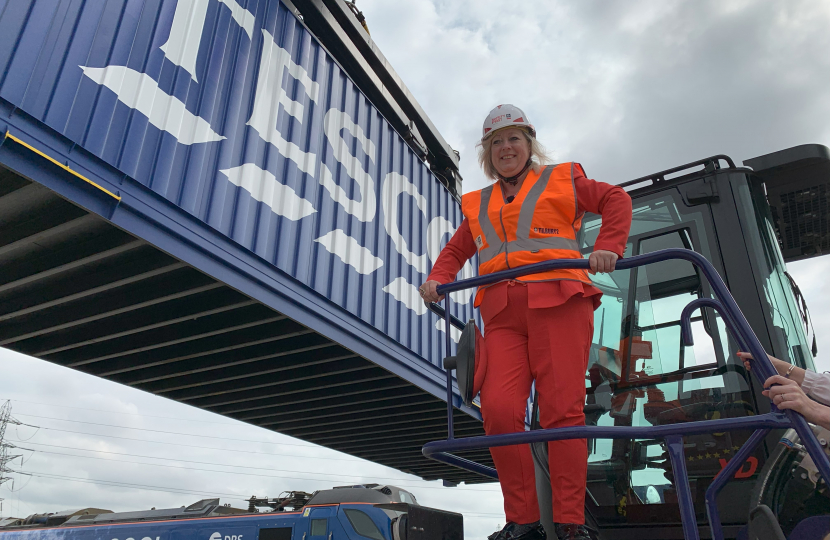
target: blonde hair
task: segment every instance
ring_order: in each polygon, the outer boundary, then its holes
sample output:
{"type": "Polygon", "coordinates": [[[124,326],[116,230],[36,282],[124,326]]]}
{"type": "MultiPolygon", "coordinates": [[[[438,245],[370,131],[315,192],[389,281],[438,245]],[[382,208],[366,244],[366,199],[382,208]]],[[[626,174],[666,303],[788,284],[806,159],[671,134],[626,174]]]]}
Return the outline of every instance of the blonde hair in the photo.
{"type": "MultiPolygon", "coordinates": [[[[492,163],[492,142],[494,138],[494,134],[492,134],[478,144],[478,158],[479,164],[487,178],[494,181],[499,179],[499,175],[492,163]]],[[[520,129],[529,145],[530,157],[533,162],[530,168],[535,172],[539,172],[540,166],[551,163],[552,161],[545,148],[537,139],[533,137],[524,129],[520,129]]]]}

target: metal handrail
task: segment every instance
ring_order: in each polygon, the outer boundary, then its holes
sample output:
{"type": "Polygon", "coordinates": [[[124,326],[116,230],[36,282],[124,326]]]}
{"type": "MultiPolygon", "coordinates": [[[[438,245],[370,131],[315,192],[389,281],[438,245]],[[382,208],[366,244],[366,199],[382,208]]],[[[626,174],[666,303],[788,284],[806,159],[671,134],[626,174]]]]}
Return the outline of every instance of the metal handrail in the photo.
{"type": "MultiPolygon", "coordinates": [[[[723,533],[716,502],[717,494],[755,448],[772,429],[794,428],[824,479],[830,479],[830,462],[803,416],[791,410],[780,411],[772,402],[770,413],[755,416],[642,427],[622,426],[583,426],[546,429],[506,434],[455,439],[453,433],[453,416],[452,371],[447,370],[448,440],[427,443],[422,450],[425,457],[497,479],[497,471],[484,465],[455,456],[450,452],[568,439],[665,439],[675,475],[684,536],[688,540],[699,540],[695,510],[685,464],[683,436],[688,435],[750,429],[756,430],[714,480],[706,491],[706,510],[713,540],[723,540],[723,533]]],[[[748,350],[754,356],[752,373],[763,383],[769,377],[777,373],[758,339],[720,276],[708,260],[699,253],[684,249],[667,249],[620,260],[616,264],[617,271],[674,259],[685,260],[697,267],[707,279],[715,297],[695,300],[685,307],[681,316],[681,335],[685,346],[693,345],[690,320],[693,312],[703,306],[716,309],[743,350],[748,350]]],[[[565,269],[589,269],[589,261],[585,259],[558,259],[441,285],[437,289],[438,295],[445,295],[444,307],[446,354],[451,357],[450,318],[450,297],[448,293],[547,271],[565,269]]]]}
{"type": "MultiPolygon", "coordinates": [[[[445,317],[444,312],[445,314],[444,308],[440,304],[432,302],[426,303],[428,309],[443,319],[445,317]]],[[[450,319],[451,324],[456,328],[463,331],[465,327],[465,323],[456,317],[451,314],[450,319]]]]}

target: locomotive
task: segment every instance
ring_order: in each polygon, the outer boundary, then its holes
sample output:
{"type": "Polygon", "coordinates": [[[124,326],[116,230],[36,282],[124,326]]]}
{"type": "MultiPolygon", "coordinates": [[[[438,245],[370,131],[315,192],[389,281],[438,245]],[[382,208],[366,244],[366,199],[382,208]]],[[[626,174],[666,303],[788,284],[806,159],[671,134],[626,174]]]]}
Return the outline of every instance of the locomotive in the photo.
{"type": "Polygon", "coordinates": [[[121,512],[93,508],[53,513],[36,514],[0,526],[0,540],[312,540],[463,540],[463,515],[419,505],[414,495],[405,490],[390,485],[364,484],[338,487],[313,493],[289,492],[274,499],[251,497],[247,510],[221,504],[218,498],[204,499],[185,507],[121,512]]]}

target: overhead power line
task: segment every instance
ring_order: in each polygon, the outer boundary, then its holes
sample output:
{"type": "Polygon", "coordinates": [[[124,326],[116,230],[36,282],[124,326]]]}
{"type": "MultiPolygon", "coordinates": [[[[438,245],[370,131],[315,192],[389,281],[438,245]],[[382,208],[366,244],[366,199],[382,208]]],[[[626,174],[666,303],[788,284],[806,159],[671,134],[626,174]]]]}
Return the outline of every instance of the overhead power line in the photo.
{"type": "MultiPolygon", "coordinates": [[[[195,434],[135,427],[120,425],[100,423],[45,416],[26,414],[20,414],[20,416],[44,419],[105,427],[125,429],[174,435],[179,436],[185,436],[242,442],[262,444],[304,447],[319,447],[318,445],[310,444],[285,443],[259,440],[251,440],[228,437],[222,437],[210,435],[195,434]]],[[[42,429],[53,429],[51,428],[41,426],[42,429]]],[[[29,426],[33,428],[39,426],[29,426]]]]}
{"type": "Polygon", "coordinates": [[[144,418],[149,418],[173,420],[185,422],[190,422],[214,424],[233,426],[239,425],[237,422],[244,424],[246,423],[242,421],[227,422],[191,419],[186,418],[152,415],[137,413],[133,413],[100,409],[82,407],[70,406],[62,404],[39,402],[15,399],[8,399],[13,402],[47,406],[50,407],[56,407],[62,409],[68,409],[83,410],[109,414],[114,414],[132,416],[144,418]]]}
{"type": "MultiPolygon", "coordinates": [[[[68,433],[132,441],[173,446],[224,451],[231,451],[237,453],[244,453],[274,456],[274,452],[263,452],[235,449],[222,448],[197,445],[191,445],[180,443],[161,441],[156,441],[140,438],[135,438],[73,430],[68,430],[56,428],[36,426],[30,426],[27,424],[21,424],[31,427],[36,427],[39,429],[59,432],[64,433],[68,433]]],[[[289,446],[310,447],[307,445],[296,445],[279,443],[285,446],[289,446]]],[[[352,458],[350,459],[357,462],[360,458],[352,458]]],[[[322,447],[317,448],[333,451],[333,450],[322,447]]],[[[306,457],[303,455],[296,455],[300,457],[306,457]]],[[[293,454],[284,454],[287,455],[295,455],[293,454]]],[[[346,460],[346,458],[340,458],[346,460]]]]}
{"type": "MultiPolygon", "coordinates": [[[[110,451],[71,447],[62,445],[55,445],[30,441],[28,445],[119,456],[158,460],[199,465],[205,465],[263,471],[295,473],[303,473],[303,471],[278,469],[270,467],[259,467],[210,462],[110,451]]],[[[304,480],[322,480],[318,478],[277,475],[264,475],[260,473],[248,473],[172,465],[160,463],[150,463],[127,460],[104,458],[106,457],[71,454],[46,450],[31,450],[40,453],[74,458],[89,459],[98,459],[112,462],[151,466],[157,466],[180,469],[250,476],[304,480]]],[[[394,482],[412,482],[413,479],[375,476],[370,473],[361,475],[346,475],[330,473],[312,473],[305,474],[323,475],[332,478],[340,477],[346,479],[367,478],[388,480],[394,482]]],[[[330,460],[338,460],[337,458],[320,457],[288,454],[294,457],[330,460]]],[[[246,451],[238,450],[196,446],[200,448],[237,453],[246,451]]],[[[444,489],[428,486],[407,484],[411,487],[418,487],[422,489],[444,489]]],[[[275,457],[282,457],[272,453],[260,452],[248,452],[275,457]]],[[[360,462],[364,460],[352,459],[339,459],[341,461],[360,462]]],[[[479,492],[492,490],[468,489],[466,490],[479,492]]],[[[29,426],[41,429],[52,429],[40,426],[29,426]]],[[[453,488],[461,491],[466,488],[453,488]]],[[[374,465],[383,466],[375,463],[368,462],[374,465]]],[[[97,436],[104,436],[97,434],[89,434],[97,436]]]]}
{"type": "MultiPolygon", "coordinates": [[[[164,463],[151,463],[119,459],[112,459],[99,456],[87,456],[57,452],[38,450],[39,453],[65,457],[100,460],[115,463],[122,463],[196,471],[236,475],[241,476],[254,476],[260,478],[268,478],[310,481],[325,481],[331,479],[340,479],[344,482],[353,482],[357,479],[385,480],[393,482],[397,487],[415,487],[421,489],[432,489],[445,490],[446,488],[434,486],[425,486],[421,484],[412,484],[413,479],[401,478],[377,477],[371,474],[355,475],[348,475],[332,473],[305,473],[301,471],[269,468],[214,464],[220,466],[293,473],[321,475],[325,478],[319,478],[304,476],[292,476],[210,469],[176,465],[164,463]],[[402,485],[401,482],[410,482],[402,485]]],[[[487,489],[453,488],[453,490],[483,492],[481,491],[497,492],[497,490],[487,489]]],[[[169,461],[177,461],[171,457],[169,461]]],[[[155,459],[168,459],[166,458],[151,458],[155,459]]]]}
{"type": "MultiPolygon", "coordinates": [[[[308,456],[304,454],[292,454],[264,452],[184,444],[125,437],[46,427],[21,424],[38,429],[109,438],[198,449],[238,453],[254,454],[273,457],[297,457],[305,459],[318,459],[330,461],[346,461],[386,467],[380,464],[358,458],[331,458],[323,456],[308,456]]],[[[200,464],[233,467],[233,465],[229,465],[207,462],[202,462],[123,453],[93,450],[41,443],[29,441],[27,445],[49,447],[82,451],[98,452],[119,455],[152,459],[168,459],[172,461],[200,464]]],[[[88,458],[93,456],[80,456],[55,452],[37,451],[44,453],[84,458],[88,458]]],[[[276,478],[289,478],[305,480],[313,480],[313,478],[284,477],[274,476],[276,478]]],[[[203,469],[193,469],[211,472],[231,472],[229,471],[214,471],[203,469]]],[[[436,489],[444,489],[418,485],[419,488],[436,489]]],[[[406,479],[385,478],[397,481],[406,479]]],[[[372,475],[362,475],[363,479],[367,476],[377,478],[372,475]]],[[[274,471],[278,469],[266,468],[264,469],[274,471]]],[[[322,447],[316,447],[325,450],[333,451],[322,447]]],[[[465,488],[452,488],[458,490],[462,490],[465,488]]],[[[307,445],[293,445],[305,447],[307,445]]],[[[284,471],[288,472],[301,472],[299,471],[284,471]]],[[[483,490],[470,490],[480,492],[483,490]]],[[[150,465],[161,465],[159,464],[146,464],[150,465]]],[[[143,464],[135,462],[128,463],[143,464]]]]}
{"type": "MultiPolygon", "coordinates": [[[[197,446],[194,448],[222,451],[235,454],[238,453],[245,453],[258,454],[276,458],[289,457],[296,457],[306,459],[333,461],[343,461],[355,463],[359,462],[365,464],[377,465],[379,467],[384,467],[386,466],[356,458],[335,458],[324,456],[309,456],[302,454],[293,454],[260,452],[197,446]]],[[[180,460],[175,458],[157,457],[115,452],[111,452],[99,450],[91,450],[88,448],[81,448],[59,445],[54,445],[45,443],[29,442],[28,445],[37,446],[42,446],[67,450],[71,450],[95,452],[109,453],[117,455],[122,455],[136,457],[143,457],[153,459],[169,459],[175,461],[191,462],[187,460],[180,460]]],[[[192,461],[195,463],[217,465],[221,466],[225,464],[192,461]]]]}
{"type": "MultiPolygon", "coordinates": [[[[318,475],[325,475],[330,477],[347,478],[365,478],[369,476],[373,478],[394,481],[409,481],[413,479],[405,478],[377,477],[370,475],[350,475],[320,472],[307,472],[296,470],[288,470],[269,467],[261,467],[204,462],[171,458],[163,458],[125,453],[93,450],[88,450],[89,452],[120,456],[169,461],[199,465],[210,465],[222,467],[235,468],[259,471],[264,471],[318,475]]],[[[255,476],[279,478],[290,478],[304,480],[317,480],[317,478],[305,477],[287,477],[279,475],[264,475],[260,473],[247,473],[173,465],[161,463],[150,463],[108,458],[99,456],[80,455],[46,450],[35,450],[37,453],[88,459],[99,459],[112,462],[177,468],[181,469],[255,476]]]]}
{"type": "Polygon", "coordinates": [[[212,497],[224,497],[239,500],[248,501],[239,494],[233,494],[184,489],[180,488],[139,484],[120,481],[86,478],[82,478],[43,472],[33,471],[28,471],[24,474],[39,478],[71,481],[92,484],[113,486],[116,487],[127,487],[145,490],[181,494],[192,494],[202,496],[206,495],[212,497]]]}
{"type": "MultiPolygon", "coordinates": [[[[260,473],[249,473],[181,466],[158,463],[150,463],[107,458],[98,456],[88,456],[41,450],[36,452],[65,457],[87,459],[98,459],[111,462],[150,466],[157,466],[198,471],[275,478],[315,481],[324,480],[319,478],[272,475],[264,475],[260,473]]],[[[22,416],[90,425],[176,435],[180,435],[275,445],[327,449],[316,445],[272,442],[249,440],[185,433],[75,420],[38,415],[24,414],[22,416]]],[[[132,457],[225,467],[232,467],[256,470],[295,473],[302,473],[302,471],[277,469],[262,467],[239,466],[210,462],[204,462],[117,452],[93,450],[41,443],[28,442],[31,445],[132,457]]],[[[32,425],[19,423],[26,426],[46,430],[93,436],[201,449],[264,455],[276,457],[274,453],[211,447],[133,438],[32,425]]],[[[376,477],[370,474],[364,475],[343,475],[324,473],[307,473],[325,475],[331,478],[339,477],[348,479],[363,478],[383,479],[395,482],[411,482],[412,479],[384,477],[376,477]]],[[[360,462],[366,461],[358,458],[334,458],[287,454],[289,456],[305,458],[360,462]]],[[[410,484],[406,485],[400,484],[400,487],[416,487],[420,489],[444,489],[446,488],[410,484]]],[[[489,490],[462,488],[452,488],[455,490],[480,492],[485,491],[494,492],[497,490],[489,490]]]]}

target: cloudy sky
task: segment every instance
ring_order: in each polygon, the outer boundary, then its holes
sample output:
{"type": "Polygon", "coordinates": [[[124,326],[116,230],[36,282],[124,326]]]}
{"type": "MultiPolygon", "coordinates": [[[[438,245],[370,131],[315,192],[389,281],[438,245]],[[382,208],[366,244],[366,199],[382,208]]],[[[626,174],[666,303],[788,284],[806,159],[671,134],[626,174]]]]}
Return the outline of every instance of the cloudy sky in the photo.
{"type": "MultiPolygon", "coordinates": [[[[830,3],[813,0],[749,1],[743,0],[635,1],[371,0],[358,0],[374,39],[446,139],[461,155],[465,191],[485,186],[474,159],[483,118],[495,104],[506,102],[523,107],[556,160],[581,161],[589,176],[613,184],[714,154],[726,153],[738,161],[804,143],[830,144],[830,3]]],[[[118,510],[184,505],[213,494],[239,507],[250,494],[274,496],[289,488],[310,491],[331,486],[372,481],[393,483],[412,490],[423,504],[465,512],[468,538],[483,538],[504,521],[496,486],[446,488],[394,471],[0,349],[0,400],[12,398],[15,416],[32,427],[9,428],[7,439],[26,449],[22,470],[38,476],[15,475],[14,492],[0,487],[3,517],[91,505],[118,510]]],[[[830,299],[825,277],[830,261],[820,258],[789,266],[809,302],[818,331],[819,369],[830,369],[830,318],[823,307],[830,299]]]]}

